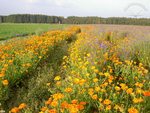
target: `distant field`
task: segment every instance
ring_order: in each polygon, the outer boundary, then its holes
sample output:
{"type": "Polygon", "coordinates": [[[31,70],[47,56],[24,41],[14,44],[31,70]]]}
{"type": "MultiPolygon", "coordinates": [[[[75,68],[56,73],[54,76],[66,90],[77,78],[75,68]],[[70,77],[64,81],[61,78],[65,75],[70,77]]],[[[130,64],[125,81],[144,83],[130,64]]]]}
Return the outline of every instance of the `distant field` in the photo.
{"type": "Polygon", "coordinates": [[[39,35],[42,34],[42,33],[53,29],[54,30],[63,29],[61,28],[69,26],[67,25],[58,25],[54,24],[56,25],[48,24],[34,24],[30,23],[32,24],[28,23],[4,23],[0,24],[0,40],[3,40],[16,37],[31,35],[35,34],[39,35]]]}

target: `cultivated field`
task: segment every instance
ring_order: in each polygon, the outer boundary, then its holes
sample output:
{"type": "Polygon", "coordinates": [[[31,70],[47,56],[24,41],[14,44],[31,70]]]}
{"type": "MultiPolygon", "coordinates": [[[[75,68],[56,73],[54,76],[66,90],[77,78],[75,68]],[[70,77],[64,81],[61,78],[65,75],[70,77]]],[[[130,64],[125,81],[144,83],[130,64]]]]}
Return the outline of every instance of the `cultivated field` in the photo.
{"type": "Polygon", "coordinates": [[[149,56],[150,50],[150,27],[142,26],[114,25],[81,25],[77,26],[70,26],[65,28],[67,29],[46,32],[39,36],[37,35],[28,37],[21,40],[20,37],[5,41],[5,43],[0,46],[0,70],[1,68],[0,94],[1,108],[7,112],[7,111],[22,113],[73,113],[150,113],[150,78],[149,74],[150,68],[150,60],[149,56]]]}
{"type": "Polygon", "coordinates": [[[30,36],[34,34],[36,35],[40,35],[44,33],[45,32],[49,31],[53,29],[54,31],[54,29],[56,30],[63,29],[61,28],[65,27],[69,25],[61,25],[47,24],[43,24],[23,23],[19,24],[21,23],[17,24],[19,23],[3,23],[1,24],[0,25],[0,40],[4,40],[12,38],[26,36],[30,36]]]}

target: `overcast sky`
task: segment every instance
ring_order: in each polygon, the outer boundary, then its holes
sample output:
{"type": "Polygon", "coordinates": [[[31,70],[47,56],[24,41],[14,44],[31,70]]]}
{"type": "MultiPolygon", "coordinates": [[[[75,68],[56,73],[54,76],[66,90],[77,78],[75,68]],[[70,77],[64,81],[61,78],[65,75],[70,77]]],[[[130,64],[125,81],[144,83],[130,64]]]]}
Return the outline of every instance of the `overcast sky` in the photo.
{"type": "Polygon", "coordinates": [[[89,16],[108,17],[135,17],[137,16],[139,18],[150,18],[150,0],[0,0],[0,15],[19,14],[40,14],[47,15],[64,16],[65,18],[69,16],[83,16],[81,17],[89,16]]]}

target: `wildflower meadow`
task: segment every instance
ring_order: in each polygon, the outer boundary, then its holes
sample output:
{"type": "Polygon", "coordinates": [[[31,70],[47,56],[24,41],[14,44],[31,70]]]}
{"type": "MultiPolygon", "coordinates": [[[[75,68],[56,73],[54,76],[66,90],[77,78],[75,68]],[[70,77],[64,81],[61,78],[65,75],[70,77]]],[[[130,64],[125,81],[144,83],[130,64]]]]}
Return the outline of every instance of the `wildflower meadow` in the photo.
{"type": "Polygon", "coordinates": [[[31,36],[22,40],[18,38],[7,40],[4,44],[0,45],[0,70],[1,68],[0,77],[0,97],[1,109],[11,113],[89,113],[150,113],[150,79],[149,75],[150,67],[150,32],[150,27],[139,26],[99,25],[80,25],[78,26],[70,26],[62,30],[56,30],[43,33],[41,36],[31,36]]]}

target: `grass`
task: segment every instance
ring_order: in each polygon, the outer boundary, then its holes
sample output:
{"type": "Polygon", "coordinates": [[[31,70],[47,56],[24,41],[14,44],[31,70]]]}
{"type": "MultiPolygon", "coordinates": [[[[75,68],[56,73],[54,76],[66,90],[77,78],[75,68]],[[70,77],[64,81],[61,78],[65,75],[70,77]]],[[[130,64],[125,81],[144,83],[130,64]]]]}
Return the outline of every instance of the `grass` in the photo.
{"type": "Polygon", "coordinates": [[[69,26],[67,25],[62,25],[46,24],[39,24],[25,23],[19,24],[21,23],[17,24],[19,23],[4,23],[0,24],[0,40],[4,40],[17,37],[30,36],[34,34],[38,36],[40,36],[45,32],[52,30],[56,30],[57,28],[57,30],[64,29],[62,28],[69,26]]]}
{"type": "MultiPolygon", "coordinates": [[[[71,113],[100,113],[98,112],[107,113],[128,113],[149,112],[150,100],[150,80],[149,73],[150,67],[149,52],[148,54],[150,44],[149,35],[149,27],[133,26],[105,25],[87,26],[83,25],[80,32],[80,27],[72,27],[62,31],[51,31],[43,34],[40,38],[36,35],[35,39],[37,40],[36,44],[43,44],[40,46],[34,45],[35,43],[29,44],[27,47],[28,52],[33,50],[31,48],[35,47],[33,51],[43,48],[37,52],[39,52],[36,60],[40,59],[36,66],[31,65],[27,72],[24,68],[25,73],[15,76],[17,80],[21,75],[23,78],[19,80],[18,87],[15,85],[10,87],[12,92],[5,93],[6,95],[11,94],[13,95],[6,99],[2,105],[5,111],[10,111],[13,107],[15,111],[22,102],[27,106],[17,112],[31,113],[46,112],[54,113],[58,112],[71,113]],[[54,44],[48,48],[50,51],[43,55],[39,54],[45,50],[43,47],[47,44],[47,38],[52,39],[49,43],[54,44]],[[56,38],[55,42],[51,42],[56,38]],[[42,59],[38,57],[42,55],[42,59]]],[[[9,90],[7,88],[14,79],[9,80],[11,76],[7,75],[9,82],[9,84],[1,86],[6,90],[9,90]]],[[[21,56],[16,55],[16,61],[18,65],[22,62],[22,58],[18,63],[18,59],[23,56],[21,56]]],[[[30,42],[34,42],[34,38],[31,37],[32,41],[26,40],[30,42]]],[[[29,62],[30,54],[26,57],[29,62]]],[[[8,52],[9,48],[4,46],[8,52]]],[[[35,59],[32,59],[33,64],[35,59]]],[[[27,64],[28,62],[22,63],[27,64]]],[[[23,53],[18,54],[22,55],[23,53]]]]}

